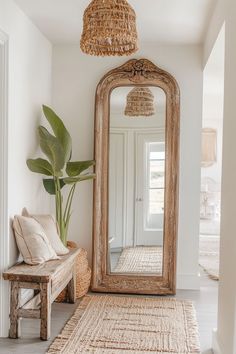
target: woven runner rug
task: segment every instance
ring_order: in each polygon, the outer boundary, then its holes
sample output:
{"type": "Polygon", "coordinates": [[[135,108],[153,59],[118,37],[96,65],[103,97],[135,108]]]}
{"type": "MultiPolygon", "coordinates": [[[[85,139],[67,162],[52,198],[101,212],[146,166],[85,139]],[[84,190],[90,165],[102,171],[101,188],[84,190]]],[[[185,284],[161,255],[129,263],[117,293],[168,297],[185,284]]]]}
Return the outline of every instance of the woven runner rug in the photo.
{"type": "Polygon", "coordinates": [[[211,279],[215,280],[219,280],[219,255],[220,237],[218,236],[211,236],[201,235],[200,238],[200,249],[199,264],[211,279]]]}
{"type": "Polygon", "coordinates": [[[114,270],[114,272],[119,273],[149,273],[162,274],[162,247],[138,246],[136,247],[128,247],[123,250],[118,261],[117,265],[114,270]]]}
{"type": "Polygon", "coordinates": [[[75,312],[62,331],[52,344],[47,352],[49,354],[63,353],[68,354],[85,353],[103,354],[129,354],[133,353],[142,354],[154,353],[171,354],[195,354],[200,353],[199,344],[198,331],[194,308],[192,302],[177,300],[170,298],[152,298],[104,295],[89,295],[84,298],[75,312]]]}

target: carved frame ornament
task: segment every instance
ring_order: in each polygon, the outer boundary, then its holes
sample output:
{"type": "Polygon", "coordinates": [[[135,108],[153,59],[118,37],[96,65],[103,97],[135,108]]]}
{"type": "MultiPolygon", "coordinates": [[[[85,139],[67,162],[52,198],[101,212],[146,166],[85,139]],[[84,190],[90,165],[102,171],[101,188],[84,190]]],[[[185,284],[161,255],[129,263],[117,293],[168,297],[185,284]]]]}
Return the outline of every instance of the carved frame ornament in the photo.
{"type": "Polygon", "coordinates": [[[171,74],[159,68],[150,61],[146,59],[131,59],[123,65],[110,71],[102,78],[97,87],[96,93],[95,110],[95,142],[96,178],[94,182],[94,201],[93,224],[93,259],[92,290],[100,292],[128,293],[145,294],[175,294],[176,288],[176,266],[178,215],[178,181],[179,159],[179,131],[180,109],[180,96],[178,84],[171,74]],[[110,273],[108,265],[108,208],[109,142],[110,96],[113,89],[122,86],[156,86],[162,88],[166,94],[166,135],[165,192],[164,235],[163,268],[163,272],[162,276],[149,275],[127,275],[110,273]]]}

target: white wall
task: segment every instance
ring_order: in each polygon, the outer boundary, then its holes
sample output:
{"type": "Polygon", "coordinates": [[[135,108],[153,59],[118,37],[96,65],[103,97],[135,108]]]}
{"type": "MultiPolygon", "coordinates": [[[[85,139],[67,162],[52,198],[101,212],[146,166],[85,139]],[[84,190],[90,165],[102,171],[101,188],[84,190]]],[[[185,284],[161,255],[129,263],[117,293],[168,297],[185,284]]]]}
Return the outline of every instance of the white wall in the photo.
{"type": "Polygon", "coordinates": [[[235,131],[236,127],[235,114],[235,92],[236,72],[235,68],[236,56],[236,49],[235,45],[236,39],[236,2],[230,0],[225,2],[226,8],[226,41],[225,72],[225,104],[224,115],[223,138],[223,164],[222,187],[222,212],[220,270],[219,302],[218,317],[218,341],[222,354],[236,354],[236,282],[233,275],[233,270],[236,269],[236,243],[235,232],[236,228],[235,207],[236,191],[235,187],[236,173],[236,162],[233,152],[236,148],[235,131]]]}
{"type": "Polygon", "coordinates": [[[222,204],[221,250],[220,269],[220,275],[221,279],[219,291],[218,337],[222,353],[236,354],[236,281],[232,277],[234,268],[236,270],[236,243],[235,232],[236,228],[235,207],[236,191],[235,187],[236,173],[236,162],[233,151],[236,149],[235,132],[236,127],[235,116],[235,92],[236,72],[235,68],[236,56],[236,49],[235,45],[236,37],[236,3],[229,0],[226,15],[226,45],[225,100],[224,122],[223,149],[222,204]]]}
{"type": "MultiPolygon", "coordinates": [[[[146,57],[175,76],[179,84],[181,93],[181,132],[180,188],[178,267],[178,288],[198,288],[198,248],[199,214],[200,164],[200,141],[202,110],[202,49],[197,46],[166,46],[156,47],[152,44],[145,44],[135,57],[146,57]]],[[[109,70],[125,62],[127,58],[102,58],[92,57],[82,54],[78,45],[59,45],[54,47],[53,56],[53,106],[64,119],[71,132],[73,140],[73,159],[89,159],[93,157],[94,98],[96,86],[103,75],[109,70]]],[[[79,192],[76,196],[70,231],[70,238],[75,240],[82,246],[89,250],[89,258],[91,259],[92,225],[92,182],[84,182],[79,187],[79,192]]]]}
{"type": "Polygon", "coordinates": [[[222,27],[225,20],[226,12],[226,6],[225,6],[228,1],[229,0],[217,0],[216,2],[216,6],[211,18],[205,38],[203,52],[203,66],[205,66],[208,60],[215,43],[218,35],[222,27]]]}
{"type": "MultiPolygon", "coordinates": [[[[37,151],[38,142],[36,138],[36,127],[38,126],[41,116],[41,104],[44,103],[50,104],[51,96],[51,61],[52,49],[51,45],[16,5],[12,0],[0,0],[0,30],[6,33],[9,38],[9,86],[8,97],[9,105],[8,114],[9,138],[8,151],[8,175],[9,173],[8,203],[9,207],[8,212],[9,219],[18,213],[19,214],[24,206],[28,207],[30,211],[39,212],[50,211],[50,200],[46,193],[42,192],[42,187],[41,178],[27,169],[25,161],[29,157],[33,157],[37,151]]],[[[4,282],[5,293],[1,303],[5,313],[1,313],[2,322],[8,318],[8,309],[7,302],[8,298],[7,283],[4,282]]],[[[14,239],[10,231],[10,245],[9,264],[15,263],[17,255],[18,257],[14,239]]],[[[8,326],[5,326],[0,335],[7,335],[7,330],[8,326]]],[[[8,235],[0,235],[0,237],[8,237],[8,235]]]]}
{"type": "Polygon", "coordinates": [[[224,110],[223,133],[223,153],[222,176],[222,199],[221,208],[222,212],[221,223],[221,237],[219,294],[218,307],[218,328],[213,337],[213,345],[214,353],[221,354],[236,354],[236,282],[234,278],[234,269],[236,269],[236,242],[235,233],[236,225],[235,210],[236,190],[235,186],[236,174],[236,161],[234,157],[234,152],[236,148],[235,129],[236,131],[235,108],[235,92],[236,72],[235,68],[236,56],[236,49],[235,45],[236,39],[236,4],[234,0],[219,0],[217,8],[209,27],[205,45],[205,59],[209,57],[210,51],[209,43],[213,43],[216,39],[222,23],[225,21],[225,71],[224,110]]]}

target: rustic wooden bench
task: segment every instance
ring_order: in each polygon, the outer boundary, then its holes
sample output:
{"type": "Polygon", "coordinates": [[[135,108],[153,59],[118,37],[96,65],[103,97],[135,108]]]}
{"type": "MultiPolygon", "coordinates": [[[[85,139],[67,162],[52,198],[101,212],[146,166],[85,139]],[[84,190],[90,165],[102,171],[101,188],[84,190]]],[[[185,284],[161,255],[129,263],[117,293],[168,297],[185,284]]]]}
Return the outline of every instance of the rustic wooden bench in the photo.
{"type": "Polygon", "coordinates": [[[68,301],[73,304],[76,299],[76,287],[75,262],[80,250],[79,248],[71,250],[66,256],[61,256],[59,260],[52,260],[39,265],[32,266],[24,263],[18,263],[7,271],[3,273],[3,278],[10,281],[10,323],[9,338],[18,338],[20,335],[20,318],[30,318],[41,319],[40,334],[40,338],[47,341],[50,337],[51,321],[51,305],[63,289],[67,286],[68,301]],[[34,297],[21,307],[21,289],[34,289],[34,297]]]}

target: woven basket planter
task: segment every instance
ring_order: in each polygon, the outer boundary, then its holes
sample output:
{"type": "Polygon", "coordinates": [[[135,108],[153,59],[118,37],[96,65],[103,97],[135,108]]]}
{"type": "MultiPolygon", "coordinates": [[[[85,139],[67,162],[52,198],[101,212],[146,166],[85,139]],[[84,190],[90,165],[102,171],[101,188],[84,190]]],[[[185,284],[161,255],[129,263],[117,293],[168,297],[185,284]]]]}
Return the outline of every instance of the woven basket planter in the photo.
{"type": "MultiPolygon", "coordinates": [[[[87,256],[87,252],[85,249],[81,249],[76,261],[76,298],[80,298],[85,295],[88,291],[90,286],[91,278],[91,270],[88,264],[87,256]]],[[[58,302],[66,302],[67,300],[67,288],[65,288],[59,295],[55,301],[58,302]]],[[[72,241],[68,241],[66,246],[70,249],[76,248],[78,247],[76,243],[72,241]]]]}

